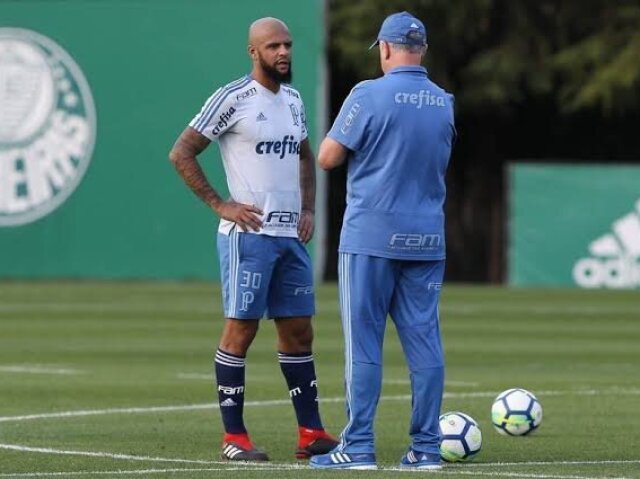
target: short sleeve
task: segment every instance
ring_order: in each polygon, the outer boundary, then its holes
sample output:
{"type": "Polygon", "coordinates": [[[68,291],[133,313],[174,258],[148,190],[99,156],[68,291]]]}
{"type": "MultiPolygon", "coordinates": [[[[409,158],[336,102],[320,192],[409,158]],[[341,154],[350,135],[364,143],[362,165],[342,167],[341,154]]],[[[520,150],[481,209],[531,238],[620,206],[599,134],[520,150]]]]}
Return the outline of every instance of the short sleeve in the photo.
{"type": "Polygon", "coordinates": [[[228,130],[237,122],[237,99],[235,94],[226,88],[220,88],[210,96],[200,111],[191,121],[188,125],[209,139],[215,141],[228,130]]]}
{"type": "Polygon", "coordinates": [[[339,113],[334,122],[332,127],[327,136],[333,139],[353,151],[358,151],[362,146],[366,138],[367,130],[371,117],[371,113],[368,107],[367,90],[363,84],[359,84],[354,87],[344,102],[339,113]]]}

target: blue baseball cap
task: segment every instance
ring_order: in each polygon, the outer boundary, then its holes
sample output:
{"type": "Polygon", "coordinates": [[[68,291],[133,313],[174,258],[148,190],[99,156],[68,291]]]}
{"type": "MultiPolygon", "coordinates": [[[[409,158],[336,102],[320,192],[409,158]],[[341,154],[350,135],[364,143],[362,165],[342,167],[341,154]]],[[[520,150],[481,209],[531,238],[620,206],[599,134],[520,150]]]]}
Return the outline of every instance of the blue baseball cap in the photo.
{"type": "Polygon", "coordinates": [[[370,49],[378,45],[381,40],[387,42],[396,44],[417,45],[423,46],[427,44],[426,28],[421,21],[406,11],[389,15],[383,22],[378,35],[377,40],[368,48],[370,49]]]}

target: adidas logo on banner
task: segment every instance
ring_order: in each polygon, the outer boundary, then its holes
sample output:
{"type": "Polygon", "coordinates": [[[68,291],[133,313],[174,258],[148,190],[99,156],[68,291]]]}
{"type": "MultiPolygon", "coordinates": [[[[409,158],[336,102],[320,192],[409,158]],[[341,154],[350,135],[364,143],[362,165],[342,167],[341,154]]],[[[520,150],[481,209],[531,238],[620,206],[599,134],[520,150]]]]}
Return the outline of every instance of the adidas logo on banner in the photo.
{"type": "Polygon", "coordinates": [[[227,398],[227,399],[220,403],[220,407],[228,407],[237,406],[237,403],[231,398],[227,398]]]}
{"type": "Polygon", "coordinates": [[[635,205],[636,210],[614,221],[611,227],[612,232],[595,239],[589,246],[590,257],[580,259],[575,264],[573,270],[573,278],[578,285],[585,288],[634,288],[640,286],[640,198],[635,205]]]}
{"type": "Polygon", "coordinates": [[[267,117],[264,115],[265,114],[261,112],[257,115],[256,120],[257,122],[266,121],[267,121],[267,117]]]}

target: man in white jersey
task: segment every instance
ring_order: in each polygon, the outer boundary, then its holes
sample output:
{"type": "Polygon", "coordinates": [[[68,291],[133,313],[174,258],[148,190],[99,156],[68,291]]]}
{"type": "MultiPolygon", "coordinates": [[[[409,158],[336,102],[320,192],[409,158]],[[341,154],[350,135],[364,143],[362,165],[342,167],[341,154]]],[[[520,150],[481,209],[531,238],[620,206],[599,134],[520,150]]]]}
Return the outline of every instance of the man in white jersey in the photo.
{"type": "Polygon", "coordinates": [[[274,319],[278,335],[278,359],[287,383],[298,421],[298,439],[296,457],[305,458],[331,450],[338,442],[324,431],[318,410],[317,385],[312,354],[314,299],[311,261],[303,243],[310,241],[314,230],[315,160],[308,141],[303,103],[300,94],[288,84],[291,78],[291,37],[286,25],[275,17],[256,20],[250,27],[248,52],[253,64],[251,73],[220,88],[213,94],[177,140],[170,154],[171,160],[187,185],[221,218],[218,235],[218,249],[223,287],[225,323],[215,358],[215,365],[219,403],[225,431],[222,443],[222,457],[227,460],[266,461],[268,456],[253,445],[243,421],[245,382],[245,358],[263,316],[274,319]],[[230,197],[226,202],[211,186],[199,165],[197,157],[213,141],[219,141],[230,197]]]}

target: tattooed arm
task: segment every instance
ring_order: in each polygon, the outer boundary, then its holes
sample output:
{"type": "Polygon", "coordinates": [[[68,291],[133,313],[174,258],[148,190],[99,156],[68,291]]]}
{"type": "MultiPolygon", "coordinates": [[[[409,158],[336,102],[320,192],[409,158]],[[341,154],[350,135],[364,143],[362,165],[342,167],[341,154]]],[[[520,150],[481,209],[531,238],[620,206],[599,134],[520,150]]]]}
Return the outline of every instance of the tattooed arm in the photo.
{"type": "Polygon", "coordinates": [[[315,165],[315,159],[309,143],[309,139],[304,139],[301,144],[300,157],[300,177],[301,199],[301,214],[298,229],[299,239],[306,244],[312,237],[314,232],[314,223],[316,186],[315,165]]]}
{"type": "Polygon", "coordinates": [[[210,184],[196,157],[210,145],[210,140],[190,127],[187,127],[176,141],[169,155],[171,161],[179,174],[190,189],[221,218],[234,222],[244,231],[251,229],[258,231],[262,225],[261,219],[262,211],[255,206],[238,203],[232,200],[224,201],[214,188],[210,184]]]}

